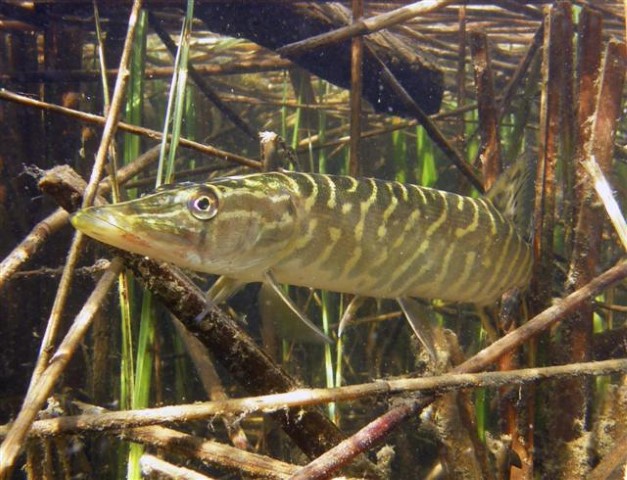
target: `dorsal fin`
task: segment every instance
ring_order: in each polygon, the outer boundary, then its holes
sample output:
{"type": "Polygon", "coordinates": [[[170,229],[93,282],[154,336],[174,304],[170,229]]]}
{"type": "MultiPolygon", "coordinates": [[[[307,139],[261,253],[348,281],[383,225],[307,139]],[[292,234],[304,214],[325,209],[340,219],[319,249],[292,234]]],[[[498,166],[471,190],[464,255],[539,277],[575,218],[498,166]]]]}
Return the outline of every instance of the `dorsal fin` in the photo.
{"type": "Polygon", "coordinates": [[[523,154],[503,173],[499,177],[492,187],[486,194],[486,198],[490,200],[497,209],[507,218],[512,221],[520,235],[527,240],[531,238],[531,232],[534,192],[534,178],[535,164],[533,155],[523,154]]]}
{"type": "Polygon", "coordinates": [[[160,185],[154,189],[153,193],[169,191],[187,188],[196,184],[194,182],[184,181],[186,182],[165,183],[160,185]]]}

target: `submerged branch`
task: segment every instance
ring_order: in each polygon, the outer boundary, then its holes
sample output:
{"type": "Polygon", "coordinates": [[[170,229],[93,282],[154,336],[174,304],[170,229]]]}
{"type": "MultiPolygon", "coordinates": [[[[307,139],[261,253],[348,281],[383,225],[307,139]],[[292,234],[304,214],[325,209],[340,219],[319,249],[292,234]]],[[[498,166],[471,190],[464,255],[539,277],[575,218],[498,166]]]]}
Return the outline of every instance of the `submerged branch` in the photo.
{"type": "Polygon", "coordinates": [[[484,387],[495,388],[506,385],[521,384],[552,378],[591,375],[599,376],[622,372],[627,374],[627,359],[615,359],[599,362],[589,362],[538,368],[529,368],[516,370],[475,373],[451,373],[438,376],[392,380],[377,380],[371,383],[325,389],[298,389],[283,393],[255,397],[144,409],[62,417],[37,421],[32,425],[31,436],[51,436],[63,434],[136,427],[167,423],[206,419],[216,416],[264,413],[282,410],[291,407],[318,405],[332,402],[353,401],[369,397],[383,396],[420,391],[426,391],[439,394],[453,390],[484,387]]]}

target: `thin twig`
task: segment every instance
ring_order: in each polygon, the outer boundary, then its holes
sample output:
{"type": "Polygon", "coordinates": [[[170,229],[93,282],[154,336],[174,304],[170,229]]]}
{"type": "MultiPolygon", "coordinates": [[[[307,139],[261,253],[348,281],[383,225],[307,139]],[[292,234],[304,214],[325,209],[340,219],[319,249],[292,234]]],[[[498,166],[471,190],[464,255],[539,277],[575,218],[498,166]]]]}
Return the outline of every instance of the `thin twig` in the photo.
{"type": "Polygon", "coordinates": [[[216,441],[204,439],[168,428],[157,426],[132,429],[126,429],[120,433],[123,439],[139,443],[182,458],[197,459],[206,463],[242,473],[243,478],[285,479],[290,478],[297,469],[297,466],[271,458],[267,456],[242,450],[216,441]]]}
{"type": "MultiPolygon", "coordinates": [[[[9,101],[38,108],[55,113],[66,115],[84,122],[100,125],[104,125],[105,121],[104,117],[98,115],[82,112],[72,109],[34,99],[8,91],[4,89],[0,89],[0,99],[9,101]]],[[[179,144],[180,146],[191,149],[210,156],[220,158],[253,168],[259,169],[260,165],[258,161],[222,150],[187,139],[180,139],[179,144]]],[[[157,131],[123,122],[119,122],[117,126],[118,130],[139,135],[156,140],[162,140],[162,133],[157,131]]]]}
{"type": "MultiPolygon", "coordinates": [[[[12,278],[25,278],[40,277],[44,276],[49,277],[56,277],[62,275],[63,267],[52,268],[46,267],[42,267],[34,270],[16,272],[12,278]]],[[[100,259],[90,266],[81,267],[76,269],[75,273],[77,276],[94,277],[94,275],[98,274],[107,269],[110,263],[108,260],[100,259]]]]}
{"type": "Polygon", "coordinates": [[[455,3],[455,0],[423,0],[382,14],[355,22],[350,25],[300,41],[289,44],[277,49],[278,53],[284,56],[298,56],[308,51],[327,45],[340,42],[359,35],[370,34],[416,17],[445,7],[450,4],[455,3]]]}
{"type": "Polygon", "coordinates": [[[584,167],[592,179],[594,187],[605,208],[610,219],[626,251],[627,251],[627,224],[619,206],[612,193],[612,189],[595,159],[593,155],[589,160],[582,163],[584,167]]]}
{"type": "MultiPolygon", "coordinates": [[[[171,322],[183,344],[184,348],[193,364],[202,385],[209,399],[214,400],[227,400],[229,397],[212,359],[202,343],[186,329],[184,325],[175,317],[171,315],[171,322]]],[[[251,447],[245,431],[241,426],[238,418],[233,416],[226,416],[223,420],[227,433],[232,444],[243,450],[250,450],[251,447]]]]}
{"type": "Polygon", "coordinates": [[[498,115],[500,123],[508,110],[517,88],[523,80],[525,75],[528,71],[531,64],[542,43],[544,31],[544,25],[542,22],[536,31],[530,44],[525,54],[518,64],[514,73],[504,89],[503,95],[499,101],[499,110],[498,115]]]}
{"type": "Polygon", "coordinates": [[[621,471],[624,475],[625,468],[625,464],[627,461],[627,434],[624,434],[613,443],[613,448],[608,452],[594,469],[587,476],[588,480],[607,480],[613,478],[620,478],[621,474],[616,473],[621,471]]]}
{"type": "MultiPolygon", "coordinates": [[[[361,101],[363,86],[362,77],[363,73],[362,69],[364,48],[363,37],[353,37],[351,44],[351,58],[350,68],[351,74],[350,97],[350,123],[349,174],[353,176],[358,176],[361,170],[360,161],[361,134],[362,128],[361,124],[362,118],[362,105],[361,101]]],[[[362,18],[363,14],[363,0],[352,0],[352,6],[353,22],[356,22],[362,18]]]]}
{"type": "Polygon", "coordinates": [[[180,467],[173,464],[153,455],[145,454],[140,458],[141,474],[147,478],[155,478],[166,479],[168,478],[186,480],[212,480],[216,477],[209,477],[193,470],[184,467],[180,467]]]}
{"type": "Polygon", "coordinates": [[[37,384],[29,393],[20,412],[0,447],[0,478],[10,478],[11,471],[15,460],[24,445],[24,440],[34,419],[57,383],[59,377],[69,362],[82,340],[91,324],[92,320],[101,307],[106,296],[116,280],[123,267],[121,259],[115,257],[99,281],[91,295],[75,319],[69,331],[52,358],[46,369],[40,374],[37,384]]]}
{"type": "Polygon", "coordinates": [[[63,208],[59,208],[43,220],[36,224],[28,234],[24,238],[3,260],[0,264],[0,291],[14,273],[36,253],[41,245],[55,232],[68,223],[69,214],[63,208]]]}
{"type": "MultiPolygon", "coordinates": [[[[456,98],[458,107],[463,107],[466,103],[466,60],[467,38],[467,23],[466,6],[461,4],[458,14],[459,27],[458,36],[457,64],[456,81],[456,98]]],[[[464,117],[460,116],[458,120],[457,146],[459,151],[464,152],[466,143],[465,138],[466,123],[464,117]]]]}
{"type": "MultiPolygon", "coordinates": [[[[236,75],[270,72],[294,68],[294,64],[290,60],[282,59],[273,54],[265,57],[251,59],[237,58],[225,64],[201,64],[195,66],[195,70],[204,77],[211,76],[236,75]]],[[[57,82],[64,83],[101,81],[102,72],[98,70],[85,69],[75,70],[48,70],[41,71],[0,72],[0,82],[7,84],[42,83],[50,84],[57,82]]],[[[159,66],[145,69],[145,78],[151,80],[171,78],[174,70],[171,66],[157,67],[159,66]]],[[[103,73],[108,77],[116,77],[119,69],[108,69],[103,73]]]]}
{"type": "MultiPolygon", "coordinates": [[[[162,453],[191,460],[193,459],[225,469],[239,472],[247,478],[282,479],[288,478],[298,469],[298,465],[293,465],[264,455],[248,451],[213,440],[209,440],[191,434],[160,426],[149,426],[119,431],[112,431],[111,434],[133,442],[140,443],[162,453]]],[[[78,401],[71,404],[84,412],[101,413],[107,413],[106,409],[78,401]]]]}
{"type": "MultiPolygon", "coordinates": [[[[297,153],[308,152],[310,148],[314,150],[347,144],[351,139],[349,134],[324,143],[315,145],[310,145],[311,143],[318,142],[320,136],[314,135],[306,140],[300,142],[299,146],[296,151],[297,153]]],[[[392,125],[386,125],[383,127],[370,130],[361,133],[361,139],[369,138],[405,129],[416,126],[419,122],[416,120],[407,120],[397,122],[392,125]]],[[[429,116],[430,120],[436,120],[445,119],[457,116],[461,116],[466,112],[477,109],[477,103],[471,103],[460,108],[449,111],[443,112],[429,116]]],[[[333,129],[333,133],[341,129],[333,129]]]]}
{"type": "MultiPolygon", "coordinates": [[[[385,64],[378,58],[374,52],[370,52],[372,57],[378,63],[381,73],[381,77],[413,116],[417,119],[419,124],[423,127],[431,139],[442,151],[448,158],[480,193],[484,192],[483,184],[462,156],[457,150],[448,140],[441,130],[435,123],[420,107],[411,97],[385,64]]],[[[367,52],[369,47],[365,46],[367,52]]]]}
{"type": "Polygon", "coordinates": [[[297,389],[290,392],[238,399],[232,399],[163,407],[70,416],[41,420],[34,423],[31,429],[31,436],[51,436],[92,431],[100,431],[206,419],[216,416],[235,415],[246,415],[279,411],[289,407],[307,406],[346,401],[355,401],[370,397],[385,396],[421,391],[439,394],[454,390],[485,387],[494,388],[506,385],[517,385],[552,378],[576,377],[587,375],[603,375],[622,372],[627,373],[627,359],[614,359],[597,362],[588,362],[548,367],[476,373],[449,373],[438,376],[392,380],[378,380],[369,383],[326,389],[297,389]]]}

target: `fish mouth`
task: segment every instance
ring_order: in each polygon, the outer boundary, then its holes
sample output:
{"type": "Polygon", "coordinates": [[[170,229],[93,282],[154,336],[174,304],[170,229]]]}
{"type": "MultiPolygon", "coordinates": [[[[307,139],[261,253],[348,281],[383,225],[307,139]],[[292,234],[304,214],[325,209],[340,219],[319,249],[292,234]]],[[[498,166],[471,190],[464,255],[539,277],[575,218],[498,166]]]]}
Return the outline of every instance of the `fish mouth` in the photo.
{"type": "Polygon", "coordinates": [[[107,212],[106,208],[93,207],[74,213],[70,218],[72,225],[78,230],[90,237],[103,243],[129,251],[141,254],[146,254],[146,250],[150,250],[150,244],[140,236],[132,233],[133,225],[129,222],[124,220],[124,216],[118,215],[113,215],[107,212]]]}

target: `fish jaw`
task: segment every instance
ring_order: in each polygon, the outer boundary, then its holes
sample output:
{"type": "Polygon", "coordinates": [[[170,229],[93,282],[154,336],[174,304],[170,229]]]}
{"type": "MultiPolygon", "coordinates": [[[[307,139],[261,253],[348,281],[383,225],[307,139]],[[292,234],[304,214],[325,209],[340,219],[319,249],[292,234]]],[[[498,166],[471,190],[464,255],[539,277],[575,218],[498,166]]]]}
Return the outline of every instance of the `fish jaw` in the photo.
{"type": "Polygon", "coordinates": [[[80,210],[71,216],[70,221],[75,228],[84,234],[103,243],[136,253],[143,253],[149,245],[146,241],[139,236],[132,233],[132,229],[130,225],[120,220],[124,217],[110,215],[105,209],[96,207],[80,210]]]}
{"type": "Polygon", "coordinates": [[[184,237],[162,231],[155,231],[145,232],[132,215],[126,215],[118,209],[116,205],[93,207],[78,211],[71,216],[71,222],[74,227],[86,235],[102,243],[136,254],[166,261],[197,270],[198,260],[193,249],[189,248],[188,243],[184,237]]]}

